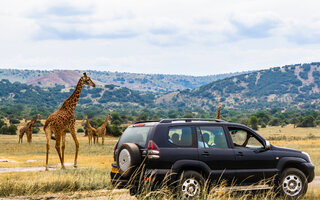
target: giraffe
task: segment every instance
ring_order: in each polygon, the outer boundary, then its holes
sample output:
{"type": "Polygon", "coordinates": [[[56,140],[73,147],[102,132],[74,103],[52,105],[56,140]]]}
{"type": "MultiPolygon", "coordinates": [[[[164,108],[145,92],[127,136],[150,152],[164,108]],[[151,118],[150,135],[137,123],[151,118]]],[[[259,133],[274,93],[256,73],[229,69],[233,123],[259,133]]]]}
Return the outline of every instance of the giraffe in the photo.
{"type": "Polygon", "coordinates": [[[96,138],[96,132],[97,130],[91,126],[87,116],[87,114],[85,114],[86,121],[87,125],[87,132],[89,141],[89,145],[93,144],[92,143],[92,136],[94,140],[94,144],[95,144],[96,138]]]}
{"type": "Polygon", "coordinates": [[[106,127],[108,123],[110,116],[109,114],[106,118],[105,122],[99,127],[96,129],[97,138],[97,142],[98,144],[98,140],[101,135],[102,138],[102,144],[104,144],[104,138],[106,134],[106,127]]]}
{"type": "Polygon", "coordinates": [[[76,120],[74,114],[74,110],[79,100],[81,91],[84,84],[85,85],[95,87],[95,85],[91,79],[84,72],[82,78],[80,78],[74,91],[69,98],[65,100],[62,106],[48,117],[46,121],[44,126],[44,130],[46,135],[47,142],[46,149],[46,172],[48,169],[48,159],[50,146],[50,142],[52,134],[54,134],[56,141],[55,147],[59,156],[60,161],[62,169],[65,169],[64,162],[65,140],[66,135],[66,131],[70,131],[70,132],[75,143],[76,150],[75,154],[74,167],[77,168],[77,160],[79,148],[79,143],[76,135],[75,126],[75,122],[76,120]],[[59,145],[62,143],[62,146],[59,145]]]}
{"type": "Polygon", "coordinates": [[[219,106],[217,114],[216,119],[220,119],[221,106],[222,106],[221,102],[219,102],[219,106]]]}
{"type": "Polygon", "coordinates": [[[30,144],[32,141],[32,130],[33,126],[38,119],[40,115],[41,114],[37,114],[34,118],[18,131],[20,132],[19,136],[19,142],[17,143],[22,143],[22,141],[24,134],[26,134],[28,143],[30,144]]]}

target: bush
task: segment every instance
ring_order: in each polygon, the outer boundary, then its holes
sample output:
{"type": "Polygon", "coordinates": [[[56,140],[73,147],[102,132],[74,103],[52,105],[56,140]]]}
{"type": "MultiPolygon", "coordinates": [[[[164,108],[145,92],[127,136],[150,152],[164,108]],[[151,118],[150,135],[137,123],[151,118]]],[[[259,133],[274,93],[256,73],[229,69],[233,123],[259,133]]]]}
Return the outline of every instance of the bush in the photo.
{"type": "Polygon", "coordinates": [[[40,132],[40,128],[39,127],[35,127],[32,129],[32,133],[36,134],[40,132]]]}
{"type": "Polygon", "coordinates": [[[252,129],[257,130],[258,130],[258,120],[256,116],[252,115],[250,118],[249,122],[252,129]]]}
{"type": "Polygon", "coordinates": [[[261,123],[261,128],[266,128],[266,124],[265,123],[261,123]]]}
{"type": "Polygon", "coordinates": [[[85,131],[81,128],[80,128],[76,131],[79,133],[83,133],[85,131]]]}
{"type": "Polygon", "coordinates": [[[0,134],[12,135],[16,135],[17,127],[14,125],[10,125],[9,127],[6,125],[5,125],[1,127],[0,130],[0,134]]]}
{"type": "Polygon", "coordinates": [[[281,120],[278,118],[272,118],[274,119],[270,120],[269,125],[274,126],[279,126],[281,124],[281,120]]]}
{"type": "Polygon", "coordinates": [[[19,124],[20,122],[20,120],[16,119],[11,119],[9,120],[10,124],[19,124]]]}
{"type": "Polygon", "coordinates": [[[315,120],[313,116],[309,115],[310,116],[306,116],[304,119],[303,117],[302,121],[296,126],[301,127],[315,127],[316,125],[315,120]]]}

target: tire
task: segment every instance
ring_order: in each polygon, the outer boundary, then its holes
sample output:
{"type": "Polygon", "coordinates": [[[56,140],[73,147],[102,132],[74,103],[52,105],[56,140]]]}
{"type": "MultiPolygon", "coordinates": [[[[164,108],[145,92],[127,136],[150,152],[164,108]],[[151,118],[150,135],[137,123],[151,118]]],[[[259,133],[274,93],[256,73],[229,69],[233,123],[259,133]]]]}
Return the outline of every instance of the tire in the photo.
{"type": "Polygon", "coordinates": [[[202,193],[205,181],[201,174],[195,171],[190,171],[184,171],[181,175],[178,186],[177,185],[177,190],[180,198],[185,199],[198,199],[202,193]]]}
{"type": "Polygon", "coordinates": [[[294,168],[289,168],[287,169],[286,169],[281,173],[279,185],[280,195],[283,196],[287,199],[296,199],[300,198],[306,194],[308,188],[308,184],[307,179],[303,172],[298,169],[294,168]]]}
{"type": "Polygon", "coordinates": [[[120,175],[124,178],[130,177],[138,166],[141,164],[141,154],[139,148],[136,144],[132,143],[124,143],[126,144],[122,144],[119,149],[116,156],[117,164],[120,175]]]}

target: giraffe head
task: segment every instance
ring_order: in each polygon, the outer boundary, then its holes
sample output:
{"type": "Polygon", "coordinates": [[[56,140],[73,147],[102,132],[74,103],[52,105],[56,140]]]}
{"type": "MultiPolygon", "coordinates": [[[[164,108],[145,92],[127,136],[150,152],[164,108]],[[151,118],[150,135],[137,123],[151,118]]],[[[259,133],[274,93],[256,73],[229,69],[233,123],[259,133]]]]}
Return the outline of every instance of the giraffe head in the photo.
{"type": "Polygon", "coordinates": [[[94,87],[95,87],[95,83],[92,83],[94,82],[90,79],[91,78],[87,76],[86,73],[83,73],[83,77],[82,75],[81,79],[83,83],[83,84],[88,85],[94,87]]]}

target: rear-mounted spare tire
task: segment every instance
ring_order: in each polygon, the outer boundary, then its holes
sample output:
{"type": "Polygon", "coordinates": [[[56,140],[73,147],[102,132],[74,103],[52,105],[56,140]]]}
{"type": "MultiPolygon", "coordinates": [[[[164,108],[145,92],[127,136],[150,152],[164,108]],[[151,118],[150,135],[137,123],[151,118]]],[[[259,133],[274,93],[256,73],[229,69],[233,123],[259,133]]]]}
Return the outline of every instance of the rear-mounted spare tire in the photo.
{"type": "Polygon", "coordinates": [[[130,177],[136,169],[141,163],[141,154],[139,148],[136,144],[132,143],[125,143],[120,146],[118,151],[116,157],[117,164],[120,175],[125,178],[130,177]]]}

